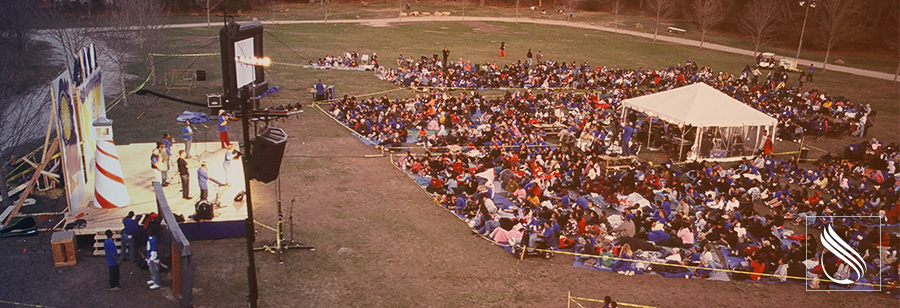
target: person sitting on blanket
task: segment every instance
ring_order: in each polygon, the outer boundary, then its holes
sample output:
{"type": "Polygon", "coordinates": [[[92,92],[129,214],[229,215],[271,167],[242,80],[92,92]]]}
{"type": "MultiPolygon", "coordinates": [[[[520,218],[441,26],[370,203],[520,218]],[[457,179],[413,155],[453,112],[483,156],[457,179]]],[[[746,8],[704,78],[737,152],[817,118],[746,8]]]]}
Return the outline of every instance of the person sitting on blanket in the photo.
{"type": "Polygon", "coordinates": [[[723,268],[722,264],[718,262],[715,258],[715,256],[712,251],[712,245],[706,245],[703,247],[703,251],[700,255],[700,260],[701,264],[705,264],[710,266],[713,268],[719,268],[719,269],[723,268]]]}
{"type": "Polygon", "coordinates": [[[612,259],[614,256],[609,247],[605,246],[600,246],[601,253],[599,254],[600,260],[594,267],[597,268],[610,268],[615,264],[616,260],[612,259]]]}
{"type": "Polygon", "coordinates": [[[626,210],[626,212],[622,214],[624,218],[624,221],[617,228],[613,230],[614,235],[618,238],[629,237],[633,237],[635,234],[635,225],[633,221],[635,217],[634,215],[630,213],[630,210],[626,210]]]}
{"type": "Polygon", "coordinates": [[[559,238],[560,234],[558,229],[558,225],[554,226],[555,222],[552,222],[552,220],[546,220],[543,224],[539,224],[539,228],[534,231],[529,238],[528,249],[534,249],[537,245],[537,243],[542,241],[547,243],[548,247],[549,245],[552,250],[558,250],[560,240],[559,238]]]}
{"type": "Polygon", "coordinates": [[[523,236],[521,230],[523,227],[520,225],[515,225],[511,222],[506,222],[503,220],[510,220],[506,218],[501,218],[500,227],[496,228],[491,232],[489,237],[493,239],[497,243],[501,244],[514,243],[520,243],[523,236]],[[510,226],[508,231],[504,225],[510,226]]]}
{"type": "Polygon", "coordinates": [[[577,253],[576,257],[576,261],[581,261],[585,262],[590,259],[592,259],[596,261],[596,258],[590,257],[597,254],[595,247],[591,241],[586,237],[578,237],[575,245],[574,252],[577,253]]]}
{"type": "Polygon", "coordinates": [[[627,243],[620,247],[619,259],[612,267],[617,273],[628,276],[633,276],[634,274],[635,266],[633,261],[634,259],[634,254],[629,244],[627,243]]]}

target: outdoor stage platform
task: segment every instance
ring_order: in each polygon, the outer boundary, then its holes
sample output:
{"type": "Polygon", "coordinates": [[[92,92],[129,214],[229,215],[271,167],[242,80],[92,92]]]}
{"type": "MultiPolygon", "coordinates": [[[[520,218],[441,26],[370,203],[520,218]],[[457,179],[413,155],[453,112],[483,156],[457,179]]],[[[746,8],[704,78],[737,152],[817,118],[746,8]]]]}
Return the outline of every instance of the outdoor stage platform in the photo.
{"type": "MultiPolygon", "coordinates": [[[[191,240],[200,239],[214,239],[234,237],[242,237],[246,234],[245,223],[247,216],[245,202],[234,202],[235,196],[244,190],[244,176],[241,159],[233,160],[229,170],[228,186],[218,186],[210,180],[208,201],[213,202],[218,198],[221,206],[214,209],[215,218],[198,222],[188,218],[195,213],[195,205],[199,200],[199,186],[197,180],[197,173],[201,160],[206,161],[210,178],[225,183],[225,171],[223,166],[225,151],[218,142],[192,143],[192,158],[187,160],[190,173],[190,194],[194,198],[187,200],[182,198],[181,186],[176,163],[178,150],[184,150],[183,142],[173,145],[171,168],[168,174],[170,185],[163,188],[169,205],[175,215],[183,215],[186,221],[180,224],[186,237],[191,240]]],[[[116,149],[123,172],[125,184],[132,203],[125,207],[114,209],[104,209],[91,206],[85,200],[75,211],[76,216],[88,222],[85,228],[73,229],[77,235],[95,235],[108,229],[122,230],[122,220],[129,211],[134,211],[136,215],[158,212],[154,192],[151,184],[154,178],[150,165],[150,157],[156,143],[138,143],[140,144],[117,145],[116,149]]],[[[93,183],[88,183],[84,199],[93,200],[93,183]]],[[[236,142],[231,143],[236,146],[236,142]]]]}

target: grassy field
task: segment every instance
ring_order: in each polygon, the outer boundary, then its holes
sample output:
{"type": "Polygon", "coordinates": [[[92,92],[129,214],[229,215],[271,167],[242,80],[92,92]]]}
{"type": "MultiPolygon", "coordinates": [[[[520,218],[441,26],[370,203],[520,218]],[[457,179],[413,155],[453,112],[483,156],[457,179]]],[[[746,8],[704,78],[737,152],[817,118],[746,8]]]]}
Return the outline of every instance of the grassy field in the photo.
{"type": "MultiPolygon", "coordinates": [[[[502,65],[523,58],[529,47],[535,52],[542,51],[545,59],[579,63],[587,61],[593,66],[628,68],[663,68],[683,63],[689,58],[701,65],[709,65],[717,71],[739,73],[742,68],[753,62],[750,58],[708,50],[662,43],[598,31],[580,30],[529,24],[470,22],[446,22],[442,23],[404,23],[378,27],[349,24],[281,25],[265,27],[266,53],[276,62],[300,65],[327,55],[339,55],[347,51],[355,51],[364,54],[379,53],[381,65],[394,66],[399,53],[407,57],[438,54],[445,45],[451,50],[450,59],[462,58],[476,63],[495,62],[502,65]],[[507,58],[499,59],[495,55],[501,41],[507,44],[507,58]]],[[[274,65],[267,70],[267,79],[283,91],[266,99],[263,104],[274,105],[306,101],[309,97],[308,89],[320,78],[327,84],[335,84],[338,95],[364,96],[368,94],[396,90],[392,84],[379,81],[369,72],[305,70],[292,65],[274,65]]],[[[891,142],[897,142],[896,129],[900,119],[897,106],[900,95],[896,83],[834,72],[818,72],[814,82],[805,84],[806,88],[816,88],[833,95],[846,97],[852,101],[871,104],[879,113],[871,136],[891,142]]],[[[116,106],[110,116],[124,120],[116,122],[117,139],[129,142],[153,141],[164,132],[175,132],[179,127],[172,112],[203,109],[162,100],[130,96],[130,107],[116,106]]],[[[206,69],[210,80],[201,83],[189,94],[184,90],[172,90],[170,94],[200,102],[204,102],[206,93],[221,93],[219,58],[215,56],[198,57],[156,57],[157,77],[161,83],[165,72],[182,69],[206,69]]],[[[213,28],[167,29],[167,40],[158,50],[164,54],[209,53],[218,52],[217,29],[213,28]]],[[[813,146],[828,151],[838,151],[850,141],[849,137],[824,139],[813,146]]],[[[386,93],[392,97],[410,95],[402,90],[386,93]]],[[[795,149],[797,144],[779,144],[780,149],[795,149]]],[[[131,82],[136,85],[143,81],[148,71],[144,70],[143,75],[131,82]]],[[[162,84],[150,89],[165,90],[162,84]]]]}
{"type": "MultiPolygon", "coordinates": [[[[655,19],[646,16],[645,12],[635,9],[625,11],[616,16],[608,12],[577,11],[571,21],[613,27],[617,24],[620,29],[650,33],[654,33],[655,19]]],[[[833,50],[830,58],[831,62],[841,59],[849,66],[888,73],[896,73],[898,58],[896,53],[870,50],[863,48],[844,47],[833,50]]],[[[403,12],[452,12],[452,16],[482,16],[517,17],[515,6],[499,7],[488,6],[480,7],[476,1],[431,1],[417,4],[411,2],[411,9],[403,12]]],[[[241,12],[241,18],[257,17],[262,20],[324,20],[326,7],[320,5],[310,4],[280,4],[258,8],[250,12],[241,12]]],[[[369,1],[366,7],[357,2],[338,4],[333,7],[328,19],[383,18],[398,17],[402,7],[407,1],[369,1]]],[[[706,37],[709,42],[735,47],[753,50],[753,43],[743,35],[712,30],[706,37]]],[[[547,14],[540,14],[538,10],[532,13],[529,7],[538,5],[538,1],[522,1],[518,11],[518,17],[525,18],[560,20],[568,20],[567,14],[555,13],[556,7],[546,4],[547,14]]],[[[669,25],[687,30],[683,37],[700,41],[700,28],[688,20],[676,19],[662,20],[660,27],[660,35],[669,35],[665,30],[669,25]]],[[[760,51],[771,51],[780,56],[791,58],[796,55],[797,39],[775,42],[762,47],[760,51]]],[[[825,52],[813,38],[807,36],[800,58],[824,62],[825,52]]],[[[206,22],[205,14],[167,16],[166,20],[171,23],[206,22]]],[[[221,23],[221,17],[213,15],[211,19],[213,23],[221,23]]]]}

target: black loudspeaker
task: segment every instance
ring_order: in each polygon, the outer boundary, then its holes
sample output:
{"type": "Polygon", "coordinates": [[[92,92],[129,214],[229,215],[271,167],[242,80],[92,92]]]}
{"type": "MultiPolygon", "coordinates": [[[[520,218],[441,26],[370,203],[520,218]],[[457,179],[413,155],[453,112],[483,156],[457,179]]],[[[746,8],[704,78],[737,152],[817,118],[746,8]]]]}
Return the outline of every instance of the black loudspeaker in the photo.
{"type": "Polygon", "coordinates": [[[208,108],[221,108],[222,106],[222,95],[220,94],[207,94],[207,100],[208,108]]]}
{"type": "Polygon", "coordinates": [[[205,200],[201,200],[195,204],[195,209],[194,220],[198,221],[201,220],[209,220],[213,219],[214,215],[214,210],[212,204],[211,204],[205,200]]]}
{"type": "Polygon", "coordinates": [[[207,71],[205,70],[197,70],[196,73],[196,80],[199,81],[206,81],[207,79],[207,71]]]}
{"type": "Polygon", "coordinates": [[[276,128],[270,128],[262,134],[257,136],[252,143],[250,169],[250,177],[264,183],[269,183],[278,178],[285,148],[287,139],[287,135],[282,129],[276,128]]]}

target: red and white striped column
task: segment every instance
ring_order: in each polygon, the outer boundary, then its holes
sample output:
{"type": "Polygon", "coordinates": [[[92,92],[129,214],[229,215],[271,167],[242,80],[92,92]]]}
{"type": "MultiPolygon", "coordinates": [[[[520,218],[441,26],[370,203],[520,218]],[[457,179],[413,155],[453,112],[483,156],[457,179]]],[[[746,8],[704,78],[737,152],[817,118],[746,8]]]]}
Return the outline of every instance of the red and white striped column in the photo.
{"type": "Polygon", "coordinates": [[[114,143],[110,140],[98,140],[97,145],[95,182],[94,193],[95,199],[94,206],[107,209],[124,207],[130,204],[130,198],[125,185],[123,177],[123,172],[119,161],[114,143]]]}

